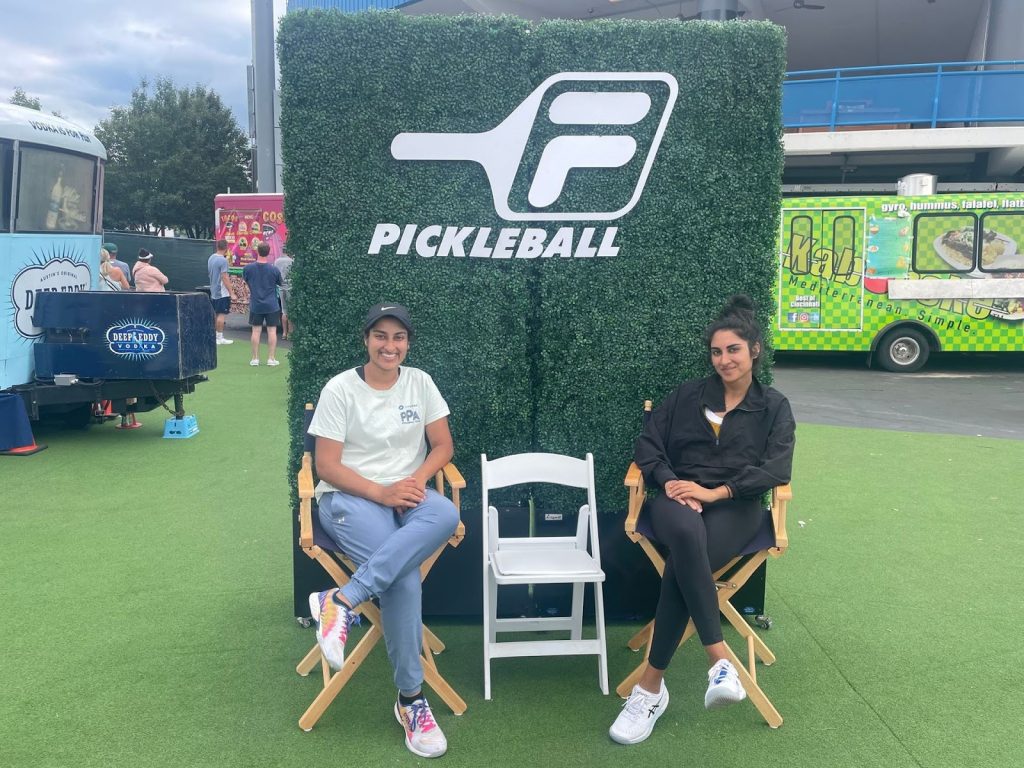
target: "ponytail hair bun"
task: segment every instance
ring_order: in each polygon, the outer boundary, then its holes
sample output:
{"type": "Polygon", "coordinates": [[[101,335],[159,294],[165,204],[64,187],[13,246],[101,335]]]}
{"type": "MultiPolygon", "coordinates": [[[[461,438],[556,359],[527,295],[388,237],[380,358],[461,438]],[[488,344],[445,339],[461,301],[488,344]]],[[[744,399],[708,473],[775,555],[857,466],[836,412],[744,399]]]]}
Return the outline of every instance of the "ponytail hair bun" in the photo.
{"type": "Polygon", "coordinates": [[[717,318],[721,320],[731,316],[746,317],[753,319],[755,308],[753,302],[750,297],[744,294],[737,294],[730,297],[717,318]]]}

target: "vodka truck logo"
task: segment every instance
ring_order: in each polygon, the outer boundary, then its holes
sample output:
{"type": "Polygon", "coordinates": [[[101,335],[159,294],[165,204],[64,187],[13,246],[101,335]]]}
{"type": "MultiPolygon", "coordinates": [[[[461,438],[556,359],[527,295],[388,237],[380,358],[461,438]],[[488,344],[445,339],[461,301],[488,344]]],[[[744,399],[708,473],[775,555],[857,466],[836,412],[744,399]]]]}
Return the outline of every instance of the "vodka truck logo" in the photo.
{"type": "Polygon", "coordinates": [[[510,221],[616,220],[632,210],[640,199],[678,94],[678,83],[671,74],[655,72],[582,72],[557,74],[547,79],[495,128],[481,133],[401,133],[393,139],[390,150],[395,159],[413,161],[471,161],[482,165],[488,179],[497,215],[510,221]],[[513,210],[509,196],[521,168],[529,140],[539,119],[546,119],[559,126],[565,126],[567,132],[550,139],[544,147],[529,186],[528,201],[533,208],[549,208],[559,200],[570,172],[575,169],[622,168],[641,152],[646,156],[628,202],[615,210],[545,211],[513,210]],[[662,83],[669,89],[654,135],[642,147],[628,129],[644,120],[653,108],[650,94],[637,88],[637,84],[662,83]],[[571,84],[551,100],[546,116],[539,113],[547,93],[561,83],[571,84]],[[621,90],[586,90],[596,83],[622,83],[621,90]],[[591,136],[579,129],[589,125],[596,130],[591,136]],[[609,125],[621,129],[608,134],[609,125]]]}
{"type": "Polygon", "coordinates": [[[141,360],[154,357],[163,351],[166,338],[165,332],[159,327],[145,319],[124,319],[108,328],[105,335],[108,348],[114,355],[134,360],[141,360]]]}
{"type": "Polygon", "coordinates": [[[10,306],[15,331],[27,342],[37,339],[43,335],[43,329],[35,326],[33,320],[36,292],[73,292],[90,290],[92,282],[92,273],[83,253],[66,248],[59,257],[54,258],[39,251],[32,256],[34,260],[19,271],[11,283],[10,306]]]}

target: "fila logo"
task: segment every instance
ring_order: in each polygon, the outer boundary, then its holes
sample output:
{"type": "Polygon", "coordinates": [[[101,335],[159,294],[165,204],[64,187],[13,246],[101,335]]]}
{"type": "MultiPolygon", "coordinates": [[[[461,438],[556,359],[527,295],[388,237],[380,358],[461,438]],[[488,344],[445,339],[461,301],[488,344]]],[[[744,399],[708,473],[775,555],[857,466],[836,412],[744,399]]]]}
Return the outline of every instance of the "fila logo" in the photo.
{"type": "Polygon", "coordinates": [[[671,74],[655,72],[581,72],[558,74],[548,78],[497,126],[483,133],[401,133],[392,140],[391,153],[396,160],[425,161],[473,161],[483,166],[491,189],[495,210],[504,220],[516,221],[615,220],[632,210],[639,201],[678,94],[678,83],[671,74]],[[512,210],[509,197],[546,93],[559,83],[581,83],[580,90],[564,90],[551,100],[546,118],[556,125],[575,126],[624,126],[618,133],[586,135],[575,131],[554,137],[544,148],[529,187],[528,202],[534,208],[547,208],[556,203],[562,194],[568,175],[573,169],[620,168],[626,165],[639,153],[644,153],[643,165],[628,203],[616,210],[599,210],[564,212],[512,210]],[[637,138],[626,129],[643,121],[652,110],[651,96],[642,90],[584,90],[587,85],[600,82],[633,83],[664,83],[669,90],[655,133],[646,147],[638,146],[637,138]]]}

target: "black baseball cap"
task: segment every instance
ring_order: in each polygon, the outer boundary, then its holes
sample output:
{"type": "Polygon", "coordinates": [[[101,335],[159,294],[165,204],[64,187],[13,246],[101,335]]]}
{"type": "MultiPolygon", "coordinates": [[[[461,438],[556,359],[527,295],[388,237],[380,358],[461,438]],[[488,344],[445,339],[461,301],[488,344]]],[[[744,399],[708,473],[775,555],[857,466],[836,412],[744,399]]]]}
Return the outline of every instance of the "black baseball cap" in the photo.
{"type": "Polygon", "coordinates": [[[394,318],[404,326],[411,336],[413,332],[410,315],[408,309],[401,305],[393,303],[385,303],[375,305],[369,309],[364,325],[364,335],[372,328],[372,326],[383,318],[388,317],[394,318]]]}

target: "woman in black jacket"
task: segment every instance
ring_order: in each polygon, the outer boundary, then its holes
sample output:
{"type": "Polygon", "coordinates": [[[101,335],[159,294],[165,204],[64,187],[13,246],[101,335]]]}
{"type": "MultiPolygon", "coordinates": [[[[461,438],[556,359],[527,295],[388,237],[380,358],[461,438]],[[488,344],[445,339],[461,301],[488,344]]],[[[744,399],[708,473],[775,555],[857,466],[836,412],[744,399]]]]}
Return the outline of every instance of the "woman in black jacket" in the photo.
{"type": "Polygon", "coordinates": [[[668,549],[647,668],[611,728],[610,738],[626,745],[646,740],[670,700],[663,681],[664,673],[691,617],[708,657],[710,666],[705,704],[709,710],[742,700],[746,696],[735,669],[725,656],[713,571],[725,565],[752,539],[762,521],[761,497],[769,489],[789,482],[795,438],[795,424],[788,400],[775,389],[760,384],[754,375],[763,351],[762,334],[747,296],[732,297],[720,315],[704,332],[715,373],[706,378],[684,382],[654,411],[635,447],[635,459],[649,487],[662,491],[646,503],[656,540],[668,549]]]}

